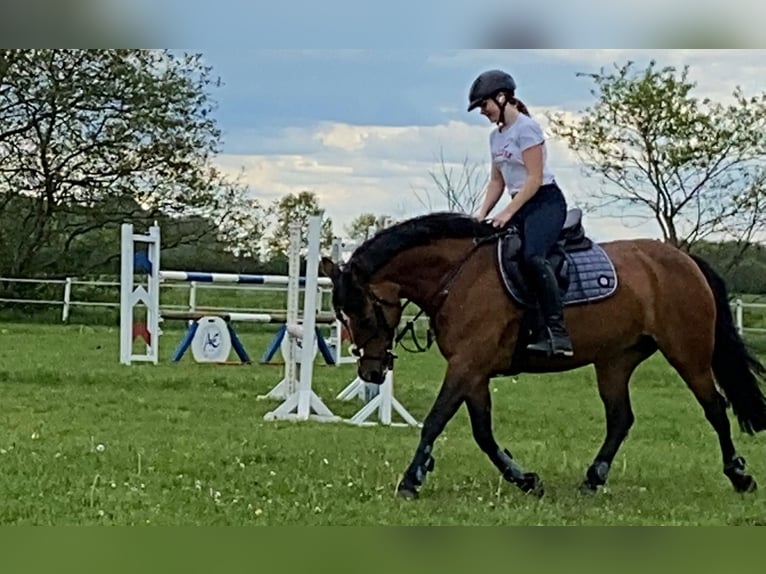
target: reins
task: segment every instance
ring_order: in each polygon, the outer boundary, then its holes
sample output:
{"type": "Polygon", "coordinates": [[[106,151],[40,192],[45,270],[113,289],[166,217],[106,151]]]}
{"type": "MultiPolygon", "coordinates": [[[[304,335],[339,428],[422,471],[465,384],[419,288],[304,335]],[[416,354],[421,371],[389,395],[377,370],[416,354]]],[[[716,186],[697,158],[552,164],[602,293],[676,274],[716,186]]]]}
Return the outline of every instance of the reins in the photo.
{"type": "MultiPolygon", "coordinates": [[[[479,248],[485,244],[492,242],[509,232],[509,228],[504,229],[483,238],[474,238],[472,247],[460,261],[442,281],[429,299],[440,297],[441,299],[431,311],[434,316],[438,313],[446,300],[451,287],[468,261],[479,248]]],[[[426,332],[426,343],[425,347],[420,344],[415,333],[414,325],[418,318],[426,311],[422,307],[413,318],[407,321],[405,325],[396,335],[393,341],[394,349],[398,343],[405,351],[413,353],[421,353],[426,351],[432,346],[434,339],[434,334],[430,324],[426,332]],[[407,333],[411,334],[412,341],[416,345],[416,350],[409,349],[403,344],[403,340],[407,333]]],[[[412,300],[407,299],[401,307],[402,313],[412,300]]],[[[392,305],[394,304],[375,297],[382,304],[392,305]]]]}

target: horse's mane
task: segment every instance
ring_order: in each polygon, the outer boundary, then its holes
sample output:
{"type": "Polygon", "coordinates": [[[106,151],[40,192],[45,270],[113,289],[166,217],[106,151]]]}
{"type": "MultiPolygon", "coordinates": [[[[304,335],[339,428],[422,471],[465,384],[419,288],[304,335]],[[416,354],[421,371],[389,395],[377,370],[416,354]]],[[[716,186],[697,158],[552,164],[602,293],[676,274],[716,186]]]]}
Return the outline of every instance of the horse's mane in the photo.
{"type": "Polygon", "coordinates": [[[492,225],[461,213],[449,212],[435,212],[405,220],[380,231],[357,248],[347,262],[348,266],[368,277],[374,273],[402,251],[429,244],[434,240],[454,238],[481,238],[489,236],[497,231],[492,225]]]}

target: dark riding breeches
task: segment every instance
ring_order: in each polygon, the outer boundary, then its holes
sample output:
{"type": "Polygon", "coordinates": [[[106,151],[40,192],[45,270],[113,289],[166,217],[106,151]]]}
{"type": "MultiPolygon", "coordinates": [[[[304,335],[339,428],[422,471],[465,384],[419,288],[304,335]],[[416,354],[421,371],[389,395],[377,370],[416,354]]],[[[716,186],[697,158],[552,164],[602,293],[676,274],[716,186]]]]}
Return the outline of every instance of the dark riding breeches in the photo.
{"type": "Polygon", "coordinates": [[[566,201],[562,192],[554,182],[540,187],[533,197],[524,204],[511,221],[519,226],[523,242],[523,259],[527,261],[536,256],[547,258],[552,248],[558,240],[566,218],[567,210],[566,201]]]}

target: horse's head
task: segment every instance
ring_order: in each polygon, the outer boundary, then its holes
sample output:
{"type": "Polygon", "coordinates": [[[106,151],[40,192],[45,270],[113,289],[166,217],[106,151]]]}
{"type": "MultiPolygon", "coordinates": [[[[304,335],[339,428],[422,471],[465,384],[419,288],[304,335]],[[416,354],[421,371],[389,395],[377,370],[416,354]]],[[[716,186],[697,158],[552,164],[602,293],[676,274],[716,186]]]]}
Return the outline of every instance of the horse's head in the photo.
{"type": "Polygon", "coordinates": [[[320,266],[323,273],[331,279],[333,285],[332,302],[337,318],[347,327],[353,348],[353,352],[358,358],[358,376],[365,381],[377,384],[383,383],[387,371],[393,367],[394,356],[392,352],[396,330],[402,315],[398,286],[389,282],[383,282],[372,285],[367,277],[354,266],[340,266],[327,257],[323,257],[320,266]]]}

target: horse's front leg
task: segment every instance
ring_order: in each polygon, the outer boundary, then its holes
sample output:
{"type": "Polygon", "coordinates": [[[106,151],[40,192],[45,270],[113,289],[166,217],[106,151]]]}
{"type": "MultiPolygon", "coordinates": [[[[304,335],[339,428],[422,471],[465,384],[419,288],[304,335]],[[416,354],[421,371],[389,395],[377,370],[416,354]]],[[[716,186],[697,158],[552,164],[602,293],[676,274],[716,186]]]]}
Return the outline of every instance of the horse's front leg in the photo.
{"type": "Polygon", "coordinates": [[[536,473],[528,472],[522,468],[507,449],[502,449],[495,440],[492,429],[491,397],[489,390],[489,380],[486,378],[476,381],[470,388],[466,396],[466,402],[469,413],[474,438],[479,447],[484,451],[506,480],[518,486],[523,492],[541,496],[544,492],[542,481],[536,473]]]}
{"type": "Polygon", "coordinates": [[[412,461],[403,476],[397,487],[397,495],[407,499],[412,499],[418,497],[418,489],[423,483],[427,473],[434,469],[434,460],[432,453],[434,442],[461,405],[465,397],[466,389],[465,385],[466,379],[448,366],[447,374],[431,409],[425,418],[421,432],[421,438],[412,461]]]}

